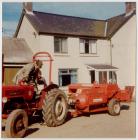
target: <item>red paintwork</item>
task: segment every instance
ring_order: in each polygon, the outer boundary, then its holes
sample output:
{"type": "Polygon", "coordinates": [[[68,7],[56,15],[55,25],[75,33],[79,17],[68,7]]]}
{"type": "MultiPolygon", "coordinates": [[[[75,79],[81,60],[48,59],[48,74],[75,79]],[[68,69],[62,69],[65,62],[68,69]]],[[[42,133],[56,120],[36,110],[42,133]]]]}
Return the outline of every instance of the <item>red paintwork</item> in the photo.
{"type": "MultiPolygon", "coordinates": [[[[81,114],[84,112],[95,112],[104,111],[108,109],[107,106],[108,101],[113,98],[114,98],[121,102],[122,101],[131,101],[132,95],[128,89],[122,90],[119,88],[117,84],[109,84],[107,83],[103,84],[99,84],[95,83],[93,84],[73,84],[69,85],[68,89],[69,93],[69,99],[72,99],[75,105],[75,107],[77,114],[81,114]]],[[[73,113],[74,115],[74,112],[73,113]]]]}
{"type": "Polygon", "coordinates": [[[10,98],[23,97],[24,99],[25,100],[31,100],[34,94],[34,87],[29,85],[21,85],[23,86],[19,85],[14,85],[10,86],[2,86],[2,97],[7,97],[9,100],[10,98]]]}
{"type": "Polygon", "coordinates": [[[7,119],[8,115],[9,114],[2,114],[2,119],[7,119]]]}
{"type": "MultiPolygon", "coordinates": [[[[6,119],[11,111],[13,111],[10,109],[14,106],[15,109],[19,107],[16,106],[20,106],[19,108],[25,109],[24,110],[28,113],[26,114],[31,115],[35,112],[34,111],[40,110],[42,109],[43,99],[44,99],[46,95],[46,91],[43,91],[46,87],[41,91],[40,98],[38,100],[34,100],[35,93],[34,92],[34,86],[32,85],[26,85],[20,84],[18,85],[14,85],[2,86],[2,97],[5,97],[9,100],[7,101],[12,101],[12,103],[11,107],[9,103],[8,108],[4,108],[7,103],[8,102],[4,103],[2,101],[2,118],[5,119],[6,119]]],[[[53,83],[51,81],[51,80],[52,60],[53,62],[52,56],[47,52],[37,52],[33,57],[33,62],[38,59],[42,60],[44,62],[49,63],[49,84],[53,83]]],[[[3,72],[4,74],[4,71],[3,72]]]]}
{"type": "Polygon", "coordinates": [[[46,98],[46,92],[44,91],[42,91],[41,95],[40,100],[37,105],[38,110],[39,109],[42,109],[43,101],[44,98],[46,98]]]}

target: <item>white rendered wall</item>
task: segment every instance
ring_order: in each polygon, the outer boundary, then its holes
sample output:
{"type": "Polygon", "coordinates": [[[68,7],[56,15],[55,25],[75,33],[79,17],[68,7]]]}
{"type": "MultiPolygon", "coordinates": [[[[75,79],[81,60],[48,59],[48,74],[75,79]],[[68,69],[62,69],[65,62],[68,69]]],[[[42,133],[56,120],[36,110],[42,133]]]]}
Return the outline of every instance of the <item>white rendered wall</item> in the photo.
{"type": "Polygon", "coordinates": [[[91,78],[86,64],[110,64],[110,49],[109,42],[105,40],[98,40],[97,43],[97,52],[99,52],[95,55],[80,55],[79,48],[79,38],[72,37],[68,37],[67,41],[68,49],[68,54],[55,54],[54,51],[54,36],[40,35],[40,45],[41,51],[48,51],[52,56],[54,60],[53,62],[52,77],[53,81],[58,84],[58,71],[59,69],[70,68],[74,68],[78,70],[78,82],[83,83],[89,83],[91,82],[91,78]]]}
{"type": "Polygon", "coordinates": [[[118,74],[117,72],[118,80],[118,84],[122,87],[127,86],[125,85],[135,86],[136,70],[136,16],[133,16],[126,24],[122,26],[120,30],[111,38],[113,46],[112,51],[113,61],[113,65],[117,66],[119,69],[118,74]]]}
{"type": "Polygon", "coordinates": [[[33,52],[34,53],[38,52],[40,50],[39,47],[40,46],[39,43],[39,37],[37,33],[26,17],[24,16],[22,23],[20,27],[20,29],[18,33],[17,38],[24,38],[28,45],[30,47],[33,52]],[[37,36],[34,35],[35,33],[36,35],[37,36]]]}

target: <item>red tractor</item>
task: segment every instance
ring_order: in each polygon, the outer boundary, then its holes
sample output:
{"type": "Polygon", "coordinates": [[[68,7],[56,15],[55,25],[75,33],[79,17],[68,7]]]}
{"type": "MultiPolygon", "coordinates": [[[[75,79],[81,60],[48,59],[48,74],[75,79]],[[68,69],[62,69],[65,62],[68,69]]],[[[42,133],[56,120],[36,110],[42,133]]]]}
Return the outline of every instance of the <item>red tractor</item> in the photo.
{"type": "Polygon", "coordinates": [[[38,59],[42,59],[42,61],[48,63],[49,65],[49,84],[46,88],[45,86],[39,90],[40,85],[16,85],[2,86],[2,118],[4,123],[5,121],[5,130],[7,137],[22,137],[24,136],[28,126],[28,117],[30,117],[40,112],[43,114],[43,119],[47,126],[54,127],[60,125],[64,123],[68,112],[68,108],[67,101],[66,97],[63,91],[61,91],[58,87],[58,85],[52,83],[51,80],[52,59],[52,58],[49,53],[45,52],[38,52],[40,53],[36,53],[33,57],[33,61],[37,60],[38,59]],[[34,90],[37,86],[38,92],[37,94],[35,90],[34,90]]]}
{"type": "Polygon", "coordinates": [[[117,84],[110,83],[100,84],[96,83],[90,84],[75,84],[69,85],[68,96],[68,101],[70,105],[71,111],[72,116],[76,116],[81,115],[85,113],[96,112],[104,111],[108,111],[110,115],[114,115],[113,116],[121,114],[120,113],[121,108],[120,106],[120,102],[128,102],[132,100],[133,87],[126,87],[126,89],[122,90],[119,88],[117,84]]]}

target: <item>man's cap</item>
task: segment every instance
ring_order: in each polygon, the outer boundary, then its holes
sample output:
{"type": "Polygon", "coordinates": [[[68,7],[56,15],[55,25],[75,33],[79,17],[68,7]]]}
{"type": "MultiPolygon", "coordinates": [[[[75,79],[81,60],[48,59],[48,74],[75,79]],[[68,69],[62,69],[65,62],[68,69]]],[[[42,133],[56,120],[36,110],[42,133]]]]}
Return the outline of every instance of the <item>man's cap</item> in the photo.
{"type": "Polygon", "coordinates": [[[36,60],[36,65],[40,67],[44,64],[43,63],[42,60],[36,60]]]}

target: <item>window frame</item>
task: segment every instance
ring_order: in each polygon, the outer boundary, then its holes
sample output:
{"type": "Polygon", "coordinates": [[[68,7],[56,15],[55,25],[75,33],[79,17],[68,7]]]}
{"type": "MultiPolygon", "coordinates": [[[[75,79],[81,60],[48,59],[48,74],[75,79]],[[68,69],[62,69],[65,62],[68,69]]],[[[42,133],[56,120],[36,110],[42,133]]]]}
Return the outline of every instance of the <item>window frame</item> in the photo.
{"type": "MultiPolygon", "coordinates": [[[[72,77],[71,76],[75,75],[76,77],[75,82],[76,84],[78,81],[78,69],[76,68],[65,68],[61,69],[58,69],[58,82],[60,87],[63,87],[68,85],[63,85],[63,83],[60,83],[60,77],[62,77],[64,75],[70,75],[70,79],[72,77]],[[75,72],[76,73],[72,72],[74,73],[69,72],[74,70],[75,72]],[[61,72],[65,71],[64,72],[64,73],[61,72]]],[[[71,79],[70,82],[69,84],[75,83],[73,81],[72,83],[71,79]]]]}
{"type": "Polygon", "coordinates": [[[90,54],[97,54],[97,40],[93,39],[88,39],[80,38],[79,43],[79,48],[80,52],[79,50],[80,54],[87,54],[85,55],[90,54]],[[91,51],[94,50],[92,48],[93,46],[92,45],[94,41],[96,48],[96,52],[91,51]],[[88,51],[90,52],[86,53],[86,43],[88,43],[88,51]],[[83,46],[80,44],[83,43],[83,46]],[[81,52],[82,49],[84,52],[81,52]],[[82,46],[83,48],[84,49],[81,48],[82,46]]]}
{"type": "Polygon", "coordinates": [[[68,43],[67,42],[68,40],[67,39],[69,38],[66,37],[54,36],[54,53],[57,54],[68,54],[68,43]],[[60,45],[57,47],[59,47],[59,51],[56,51],[56,47],[58,46],[55,46],[56,38],[58,40],[60,45]],[[66,46],[63,45],[63,40],[67,41],[64,43],[66,43],[66,46]],[[67,51],[63,51],[64,49],[62,48],[67,47],[65,48],[66,50],[67,51]]]}

